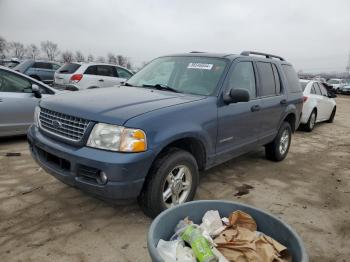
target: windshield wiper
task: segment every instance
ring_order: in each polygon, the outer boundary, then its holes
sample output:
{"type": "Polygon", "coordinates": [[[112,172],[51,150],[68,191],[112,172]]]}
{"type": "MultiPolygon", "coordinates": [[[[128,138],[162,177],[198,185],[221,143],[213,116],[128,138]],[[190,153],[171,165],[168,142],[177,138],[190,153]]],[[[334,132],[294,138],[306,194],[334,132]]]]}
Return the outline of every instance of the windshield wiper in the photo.
{"type": "Polygon", "coordinates": [[[121,85],[123,86],[134,86],[126,82],[121,85]]]}
{"type": "Polygon", "coordinates": [[[148,87],[155,88],[159,90],[165,90],[178,93],[180,93],[182,92],[166,85],[160,84],[150,85],[152,84],[144,84],[141,86],[146,87],[148,87]]]}

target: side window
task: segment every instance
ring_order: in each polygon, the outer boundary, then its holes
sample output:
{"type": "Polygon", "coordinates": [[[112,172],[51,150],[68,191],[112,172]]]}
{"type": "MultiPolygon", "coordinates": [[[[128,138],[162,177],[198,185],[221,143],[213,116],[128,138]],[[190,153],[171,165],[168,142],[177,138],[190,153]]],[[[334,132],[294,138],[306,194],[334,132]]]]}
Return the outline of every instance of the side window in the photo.
{"type": "Polygon", "coordinates": [[[284,73],[286,77],[288,85],[288,89],[290,93],[300,92],[302,91],[298,77],[293,67],[290,65],[283,64],[282,67],[284,73]]]}
{"type": "Polygon", "coordinates": [[[97,75],[97,66],[90,66],[85,70],[84,74],[93,75],[97,75]]]}
{"type": "Polygon", "coordinates": [[[56,64],[52,64],[52,69],[56,71],[56,70],[60,68],[60,65],[56,64]]]}
{"type": "Polygon", "coordinates": [[[281,92],[281,82],[278,70],[275,64],[272,64],[274,76],[275,78],[276,94],[280,94],[281,92]]]}
{"type": "Polygon", "coordinates": [[[17,92],[15,93],[31,92],[31,82],[23,77],[20,76],[10,72],[8,72],[4,70],[0,70],[0,92],[17,92]]]}
{"type": "Polygon", "coordinates": [[[129,79],[132,75],[131,73],[124,69],[117,67],[116,68],[118,76],[118,77],[123,78],[129,79]]]}
{"type": "Polygon", "coordinates": [[[117,74],[114,66],[102,65],[98,65],[97,68],[97,75],[103,76],[116,77],[117,77],[117,74]]]}
{"type": "Polygon", "coordinates": [[[50,63],[40,62],[35,62],[32,67],[38,69],[52,69],[52,67],[50,63]]]}
{"type": "Polygon", "coordinates": [[[310,92],[312,94],[316,94],[316,90],[315,90],[314,86],[312,86],[310,92]]]}
{"type": "Polygon", "coordinates": [[[318,83],[319,87],[320,87],[321,93],[323,96],[327,96],[328,94],[327,90],[324,88],[322,84],[318,83]]]}
{"type": "Polygon", "coordinates": [[[256,91],[255,76],[253,67],[252,62],[239,62],[234,68],[232,72],[231,73],[228,84],[229,88],[229,89],[233,89],[238,88],[245,89],[249,92],[250,96],[250,98],[255,98],[256,96],[256,91]]]}
{"type": "Polygon", "coordinates": [[[322,94],[318,85],[316,84],[318,83],[313,83],[313,86],[316,92],[316,95],[322,95],[322,94]]]}
{"type": "Polygon", "coordinates": [[[272,63],[262,62],[257,62],[257,67],[259,72],[261,87],[261,96],[267,96],[276,95],[275,76],[274,78],[273,70],[271,64],[272,63]]]}

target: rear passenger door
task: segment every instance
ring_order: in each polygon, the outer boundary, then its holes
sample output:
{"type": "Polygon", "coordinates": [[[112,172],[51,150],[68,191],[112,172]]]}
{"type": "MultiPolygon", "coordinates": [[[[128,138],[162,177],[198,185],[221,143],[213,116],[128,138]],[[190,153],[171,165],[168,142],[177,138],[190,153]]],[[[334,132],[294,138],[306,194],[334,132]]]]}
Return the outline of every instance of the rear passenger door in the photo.
{"type": "Polygon", "coordinates": [[[116,68],[114,67],[116,66],[104,65],[98,65],[97,68],[97,72],[100,77],[99,81],[101,82],[101,86],[104,87],[111,87],[120,84],[121,80],[119,80],[116,68]]]}
{"type": "Polygon", "coordinates": [[[287,105],[287,101],[283,95],[281,85],[280,74],[276,65],[273,63],[262,61],[255,61],[259,78],[258,85],[259,88],[258,95],[261,101],[261,112],[260,127],[259,140],[262,144],[269,141],[275,137],[278,131],[279,127],[280,120],[285,109],[287,105]]]}
{"type": "Polygon", "coordinates": [[[40,80],[46,83],[49,83],[53,81],[54,77],[54,71],[51,63],[43,62],[35,62],[32,67],[33,70],[38,77],[39,75],[40,80]]]}
{"type": "Polygon", "coordinates": [[[246,102],[241,102],[228,104],[224,103],[218,106],[218,136],[216,149],[218,158],[216,162],[221,162],[248,151],[255,147],[258,140],[258,137],[261,119],[259,109],[261,105],[257,97],[255,72],[253,64],[250,60],[240,58],[232,65],[228,76],[225,81],[223,89],[223,95],[228,94],[231,89],[246,89],[250,95],[250,101],[246,102]]]}

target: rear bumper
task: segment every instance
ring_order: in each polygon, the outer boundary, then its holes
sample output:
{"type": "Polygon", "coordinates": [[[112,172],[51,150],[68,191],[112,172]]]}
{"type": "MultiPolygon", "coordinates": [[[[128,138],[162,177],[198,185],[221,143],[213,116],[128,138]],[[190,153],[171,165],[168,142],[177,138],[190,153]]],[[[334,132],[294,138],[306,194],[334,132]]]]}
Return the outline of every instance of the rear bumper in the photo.
{"type": "Polygon", "coordinates": [[[152,151],[148,151],[141,153],[124,153],[110,152],[87,147],[77,148],[57,141],[45,136],[33,125],[29,129],[27,134],[30,150],[33,157],[43,169],[61,181],[69,185],[74,186],[82,190],[100,197],[108,199],[129,199],[136,198],[140,193],[146,176],[153,160],[153,155],[152,151]],[[100,183],[94,177],[100,177],[101,172],[105,173],[107,177],[107,183],[100,183]]]}

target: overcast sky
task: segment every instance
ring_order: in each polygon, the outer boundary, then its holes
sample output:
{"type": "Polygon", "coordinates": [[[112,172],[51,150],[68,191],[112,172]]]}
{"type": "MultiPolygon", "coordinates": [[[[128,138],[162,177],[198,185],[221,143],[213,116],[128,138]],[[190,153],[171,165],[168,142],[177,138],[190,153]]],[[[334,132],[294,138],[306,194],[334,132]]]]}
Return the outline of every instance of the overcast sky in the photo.
{"type": "Polygon", "coordinates": [[[81,50],[86,56],[90,53],[96,56],[105,55],[109,52],[126,55],[137,64],[165,54],[195,50],[202,51],[239,53],[243,50],[255,50],[276,54],[284,57],[295,65],[296,69],[302,69],[306,71],[335,71],[344,70],[350,50],[350,0],[334,0],[330,1],[312,0],[306,1],[296,0],[290,1],[250,0],[196,0],[127,0],[123,1],[115,0],[0,0],[0,35],[10,41],[20,41],[26,44],[35,43],[40,44],[44,39],[56,42],[61,50],[81,50]]]}

